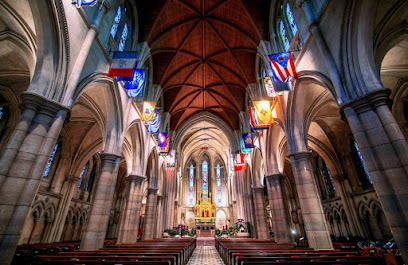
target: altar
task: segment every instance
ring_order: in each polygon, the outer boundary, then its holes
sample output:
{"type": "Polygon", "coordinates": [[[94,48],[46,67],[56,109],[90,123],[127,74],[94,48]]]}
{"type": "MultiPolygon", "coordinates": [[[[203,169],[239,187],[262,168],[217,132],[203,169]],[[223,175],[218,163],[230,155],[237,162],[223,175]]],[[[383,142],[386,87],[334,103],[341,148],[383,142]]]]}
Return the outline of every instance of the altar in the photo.
{"type": "Polygon", "coordinates": [[[196,230],[197,236],[210,236],[215,235],[215,220],[216,204],[212,203],[211,196],[210,192],[209,196],[203,195],[201,196],[201,200],[199,200],[194,209],[196,217],[195,220],[196,230]]]}

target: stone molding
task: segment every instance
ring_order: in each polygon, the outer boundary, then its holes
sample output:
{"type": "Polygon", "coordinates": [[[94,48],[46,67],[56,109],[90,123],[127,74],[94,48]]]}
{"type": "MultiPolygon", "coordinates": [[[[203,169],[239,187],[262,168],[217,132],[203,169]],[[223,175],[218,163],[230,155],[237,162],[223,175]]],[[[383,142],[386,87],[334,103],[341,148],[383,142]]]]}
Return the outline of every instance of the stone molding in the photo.
{"type": "Polygon", "coordinates": [[[272,175],[265,176],[265,177],[267,181],[276,180],[282,180],[286,177],[284,175],[280,174],[270,174],[272,175]]]}
{"type": "Polygon", "coordinates": [[[56,102],[37,94],[29,92],[23,92],[21,96],[23,101],[22,106],[24,108],[30,109],[32,110],[48,116],[52,118],[54,118],[58,111],[63,110],[68,113],[69,113],[69,109],[66,107],[56,102]]]}
{"type": "Polygon", "coordinates": [[[307,151],[301,151],[303,152],[299,152],[291,154],[289,156],[294,158],[296,160],[305,160],[310,158],[311,154],[311,152],[307,151]]]}
{"type": "Polygon", "coordinates": [[[118,158],[122,158],[122,156],[120,155],[115,154],[111,153],[101,153],[98,155],[102,158],[101,159],[103,162],[116,163],[116,161],[118,158]]]}
{"type": "Polygon", "coordinates": [[[375,91],[374,91],[367,94],[342,105],[341,108],[342,111],[349,107],[354,108],[355,112],[359,114],[376,108],[383,105],[387,105],[390,101],[389,97],[391,93],[391,89],[380,89],[375,91]]]}
{"type": "Polygon", "coordinates": [[[128,181],[131,182],[133,181],[137,183],[138,184],[143,183],[146,179],[146,177],[138,175],[129,175],[127,178],[128,181]]]}
{"type": "Polygon", "coordinates": [[[149,194],[157,194],[158,190],[158,188],[150,187],[148,189],[147,187],[148,193],[149,194]]]}
{"type": "Polygon", "coordinates": [[[264,187],[262,186],[253,186],[252,189],[253,193],[263,193],[264,189],[264,187]]]}

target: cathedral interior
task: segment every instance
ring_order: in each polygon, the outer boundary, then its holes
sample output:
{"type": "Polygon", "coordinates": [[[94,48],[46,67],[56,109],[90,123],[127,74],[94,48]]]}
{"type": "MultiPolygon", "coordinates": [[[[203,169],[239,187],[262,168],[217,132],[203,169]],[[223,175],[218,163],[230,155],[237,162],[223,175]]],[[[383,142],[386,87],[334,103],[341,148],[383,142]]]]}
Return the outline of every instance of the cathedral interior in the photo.
{"type": "Polygon", "coordinates": [[[0,245],[0,264],[11,264],[17,250],[22,246],[76,242],[81,250],[101,250],[108,241],[119,245],[186,237],[200,239],[260,240],[282,244],[297,244],[302,240],[312,250],[333,250],[335,243],[355,240],[379,242],[395,241],[402,259],[408,261],[408,1],[401,0],[47,0],[0,0],[0,245]],[[115,64],[114,54],[136,54],[131,79],[109,74],[115,64]],[[274,55],[287,60],[287,68],[276,64],[274,55]]]}

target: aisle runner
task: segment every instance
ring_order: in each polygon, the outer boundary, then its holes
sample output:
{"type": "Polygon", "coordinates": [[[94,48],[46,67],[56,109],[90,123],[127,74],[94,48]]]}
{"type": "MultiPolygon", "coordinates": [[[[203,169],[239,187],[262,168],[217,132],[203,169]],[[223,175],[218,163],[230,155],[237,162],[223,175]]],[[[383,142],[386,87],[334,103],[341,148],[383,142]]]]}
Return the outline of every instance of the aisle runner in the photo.
{"type": "Polygon", "coordinates": [[[224,264],[222,260],[214,246],[197,246],[192,255],[187,265],[222,265],[224,264]]]}
{"type": "Polygon", "coordinates": [[[197,237],[196,240],[196,245],[199,246],[215,246],[215,238],[213,237],[197,237]]]}

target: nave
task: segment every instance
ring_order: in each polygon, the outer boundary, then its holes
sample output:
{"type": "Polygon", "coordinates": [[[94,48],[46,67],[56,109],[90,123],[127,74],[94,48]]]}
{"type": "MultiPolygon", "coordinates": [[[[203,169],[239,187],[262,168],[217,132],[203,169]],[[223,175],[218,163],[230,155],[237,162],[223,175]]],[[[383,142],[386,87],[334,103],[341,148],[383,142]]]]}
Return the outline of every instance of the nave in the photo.
{"type": "MultiPolygon", "coordinates": [[[[257,264],[259,255],[267,262],[308,262],[323,258],[329,263],[343,255],[346,264],[361,260],[370,264],[391,257],[408,262],[408,66],[408,1],[400,0],[21,0],[0,0],[0,265],[10,265],[13,259],[43,255],[50,259],[83,257],[85,263],[102,263],[98,256],[113,262],[187,263],[196,243],[205,238],[215,240],[216,249],[225,263],[230,265],[232,255],[248,250],[248,264],[257,264]],[[359,253],[347,253],[341,246],[359,247],[359,253]],[[112,260],[111,252],[117,252],[121,259],[112,260]],[[151,259],[145,262],[130,259],[151,259]]],[[[198,247],[196,261],[214,251],[198,247]]]]}

